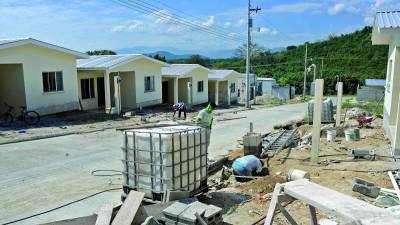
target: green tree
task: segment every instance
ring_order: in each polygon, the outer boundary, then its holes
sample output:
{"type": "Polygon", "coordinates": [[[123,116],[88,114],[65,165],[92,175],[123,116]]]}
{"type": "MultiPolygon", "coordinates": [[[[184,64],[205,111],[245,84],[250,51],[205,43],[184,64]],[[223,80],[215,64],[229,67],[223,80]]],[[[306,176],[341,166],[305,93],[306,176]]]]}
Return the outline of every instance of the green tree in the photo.
{"type": "MultiPolygon", "coordinates": [[[[260,55],[265,52],[266,52],[266,49],[258,44],[256,43],[251,43],[250,48],[251,56],[252,58],[260,55]]],[[[247,43],[245,43],[238,47],[235,51],[235,56],[238,58],[246,58],[247,54],[247,43]]]]}
{"type": "Polygon", "coordinates": [[[153,56],[151,56],[155,59],[159,60],[160,61],[167,62],[166,57],[165,56],[161,56],[161,55],[157,53],[158,54],[156,54],[153,56]]]}
{"type": "Polygon", "coordinates": [[[117,53],[111,50],[94,50],[92,51],[87,51],[86,53],[89,55],[117,55],[117,53]]]}

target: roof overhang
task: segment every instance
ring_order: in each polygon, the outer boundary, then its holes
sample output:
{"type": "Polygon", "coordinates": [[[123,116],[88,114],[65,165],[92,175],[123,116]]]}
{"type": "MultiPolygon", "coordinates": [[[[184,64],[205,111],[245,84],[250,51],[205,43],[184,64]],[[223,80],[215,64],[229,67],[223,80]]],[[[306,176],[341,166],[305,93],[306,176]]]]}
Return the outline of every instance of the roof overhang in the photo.
{"type": "Polygon", "coordinates": [[[74,56],[78,59],[86,59],[90,56],[86,54],[81,52],[76,51],[59,46],[48,43],[31,38],[25,38],[27,39],[22,39],[10,40],[10,41],[6,43],[0,44],[0,49],[4,49],[16,47],[24,45],[28,45],[30,44],[56,51],[63,52],[61,53],[69,54],[74,56]]]}
{"type": "MultiPolygon", "coordinates": [[[[189,74],[195,70],[199,69],[203,70],[208,73],[211,70],[201,65],[197,64],[191,64],[189,65],[194,65],[196,66],[192,68],[185,72],[181,74],[172,74],[166,73],[162,74],[162,76],[167,77],[187,77],[191,75],[189,74]]],[[[172,66],[175,64],[172,64],[168,66],[172,66]]],[[[176,64],[174,65],[178,65],[180,64],[176,64]]],[[[185,65],[184,63],[183,65],[185,65]]],[[[187,63],[186,65],[188,65],[187,63]]]]}
{"type": "Polygon", "coordinates": [[[144,55],[136,55],[136,56],[131,58],[127,58],[127,59],[112,65],[107,67],[102,66],[96,67],[92,67],[78,66],[77,69],[81,71],[85,71],[102,70],[111,70],[116,68],[122,65],[140,60],[147,60],[153,63],[155,63],[161,65],[162,67],[167,66],[169,66],[169,64],[144,55]]]}

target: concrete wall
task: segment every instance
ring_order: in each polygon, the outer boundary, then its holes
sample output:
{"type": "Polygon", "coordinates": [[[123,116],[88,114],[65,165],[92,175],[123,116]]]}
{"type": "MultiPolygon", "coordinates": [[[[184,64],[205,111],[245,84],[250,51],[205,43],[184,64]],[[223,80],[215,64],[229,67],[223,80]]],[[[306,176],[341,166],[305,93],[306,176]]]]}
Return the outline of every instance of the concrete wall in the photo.
{"type": "Polygon", "coordinates": [[[145,59],[141,59],[136,61],[119,66],[109,70],[109,72],[128,71],[134,71],[135,75],[135,88],[136,107],[142,106],[143,107],[154,105],[162,103],[162,82],[161,71],[162,65],[145,59]],[[144,78],[147,76],[154,76],[155,90],[150,92],[145,92],[144,85],[144,78]]]}
{"type": "Polygon", "coordinates": [[[183,102],[187,104],[189,103],[188,87],[188,83],[192,81],[191,80],[190,78],[179,78],[178,81],[178,100],[179,102],[183,102]]]}
{"type": "Polygon", "coordinates": [[[228,99],[227,90],[229,86],[228,85],[228,81],[219,81],[218,84],[219,85],[218,90],[218,101],[219,105],[227,105],[228,103],[228,99]]]}
{"type": "MultiPolygon", "coordinates": [[[[386,80],[387,78],[387,85],[385,93],[384,110],[384,124],[385,130],[389,133],[390,126],[394,126],[396,121],[397,113],[397,105],[399,100],[400,86],[400,52],[399,48],[394,45],[390,45],[389,48],[388,66],[386,80]]],[[[391,139],[391,135],[387,135],[390,137],[391,139]]]]}
{"type": "Polygon", "coordinates": [[[0,50],[0,64],[23,64],[25,93],[26,99],[26,105],[29,110],[36,110],[42,115],[77,109],[79,108],[78,97],[77,75],[76,64],[76,58],[75,56],[52,50],[31,45],[25,45],[12,48],[0,50]],[[63,71],[63,82],[64,90],[59,92],[44,93],[43,89],[42,72],[47,72],[50,71],[63,71]]]}
{"type": "Polygon", "coordinates": [[[192,95],[193,105],[200,104],[208,102],[208,71],[204,69],[200,68],[193,70],[190,74],[190,75],[192,79],[192,95]],[[198,92],[197,87],[199,81],[203,81],[204,83],[204,88],[203,92],[198,92]]]}
{"type": "Polygon", "coordinates": [[[216,81],[208,81],[208,98],[209,102],[216,103],[215,101],[216,91],[216,81]]]}
{"type": "Polygon", "coordinates": [[[261,81],[257,81],[259,89],[258,91],[261,92],[261,95],[270,96],[272,95],[272,92],[273,86],[277,85],[275,80],[269,80],[263,81],[265,80],[259,80],[261,81]]]}
{"type": "Polygon", "coordinates": [[[381,101],[383,98],[385,90],[378,88],[368,87],[364,87],[364,86],[362,87],[357,89],[357,101],[381,101]]]}
{"type": "Polygon", "coordinates": [[[0,63],[0,114],[5,112],[7,109],[3,103],[5,102],[10,105],[15,107],[13,112],[16,116],[19,112],[20,106],[26,106],[26,100],[24,84],[23,68],[22,64],[7,64],[1,65],[0,63]]]}
{"type": "Polygon", "coordinates": [[[96,109],[98,108],[98,100],[99,94],[97,88],[97,78],[100,77],[104,77],[104,71],[78,71],[78,92],[79,98],[81,102],[83,110],[87,110],[96,109]],[[81,79],[86,79],[89,78],[94,78],[95,97],[94,98],[86,99],[82,99],[81,88],[81,79]]]}
{"type": "Polygon", "coordinates": [[[291,99],[292,95],[291,94],[291,87],[289,86],[282,86],[284,87],[278,86],[274,86],[272,90],[272,96],[280,99],[284,99],[288,100],[291,99]]]}

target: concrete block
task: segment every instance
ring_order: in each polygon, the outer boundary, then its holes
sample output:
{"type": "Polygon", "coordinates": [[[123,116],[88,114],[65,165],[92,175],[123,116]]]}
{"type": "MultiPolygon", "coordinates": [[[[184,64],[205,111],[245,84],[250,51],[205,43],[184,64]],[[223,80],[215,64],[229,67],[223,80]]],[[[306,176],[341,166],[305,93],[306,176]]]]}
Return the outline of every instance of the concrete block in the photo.
{"type": "Polygon", "coordinates": [[[179,215],[183,213],[189,206],[186,204],[178,202],[175,203],[167,208],[163,210],[163,214],[168,218],[171,218],[177,220],[179,215]]]}

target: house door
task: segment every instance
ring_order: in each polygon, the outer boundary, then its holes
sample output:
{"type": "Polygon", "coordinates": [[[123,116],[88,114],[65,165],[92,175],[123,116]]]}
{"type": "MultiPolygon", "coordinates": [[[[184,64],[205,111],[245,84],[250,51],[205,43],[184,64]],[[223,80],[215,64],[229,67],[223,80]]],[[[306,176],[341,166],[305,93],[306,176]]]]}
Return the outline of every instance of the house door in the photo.
{"type": "Polygon", "coordinates": [[[163,81],[162,84],[162,103],[168,103],[169,96],[168,95],[168,81],[163,81]]]}
{"type": "Polygon", "coordinates": [[[97,87],[98,103],[98,107],[104,107],[105,105],[105,96],[104,81],[104,77],[98,77],[97,80],[97,87]]]}

